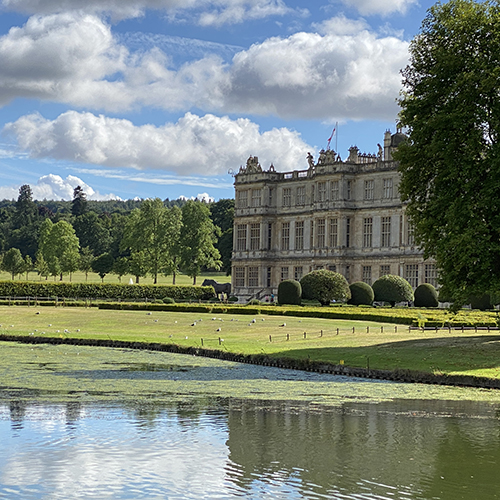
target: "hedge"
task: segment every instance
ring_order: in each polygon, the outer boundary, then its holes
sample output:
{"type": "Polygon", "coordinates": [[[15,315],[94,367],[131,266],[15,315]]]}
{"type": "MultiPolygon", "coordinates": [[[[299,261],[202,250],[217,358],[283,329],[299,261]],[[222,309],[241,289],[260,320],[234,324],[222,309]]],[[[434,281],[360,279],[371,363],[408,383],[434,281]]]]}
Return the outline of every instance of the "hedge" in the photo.
{"type": "Polygon", "coordinates": [[[88,283],[48,282],[35,283],[31,282],[0,281],[0,297],[43,297],[109,299],[131,300],[144,299],[162,299],[169,296],[175,300],[208,300],[216,295],[212,286],[172,285],[159,285],[88,283]]]}

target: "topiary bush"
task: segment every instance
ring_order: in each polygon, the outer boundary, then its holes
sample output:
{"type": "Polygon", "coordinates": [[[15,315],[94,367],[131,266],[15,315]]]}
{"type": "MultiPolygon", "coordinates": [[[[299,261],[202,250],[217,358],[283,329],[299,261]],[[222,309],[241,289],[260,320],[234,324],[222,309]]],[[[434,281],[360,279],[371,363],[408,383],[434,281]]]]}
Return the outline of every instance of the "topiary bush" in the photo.
{"type": "Polygon", "coordinates": [[[493,309],[492,297],[489,293],[485,293],[478,296],[474,296],[470,297],[470,304],[472,309],[478,309],[483,311],[486,310],[493,309]]]}
{"type": "Polygon", "coordinates": [[[385,275],[376,280],[372,286],[374,293],[375,301],[386,302],[390,303],[393,308],[397,302],[410,301],[414,300],[414,294],[411,285],[402,277],[394,275],[385,275]]]}
{"type": "Polygon", "coordinates": [[[428,283],[424,283],[417,287],[414,293],[414,305],[417,307],[438,307],[439,303],[437,291],[434,286],[428,283]]]}
{"type": "Polygon", "coordinates": [[[372,287],[366,283],[362,282],[355,282],[350,285],[351,297],[348,302],[349,304],[356,305],[372,305],[374,300],[374,293],[372,287]]]}
{"type": "Polygon", "coordinates": [[[171,297],[164,297],[163,299],[163,303],[168,304],[174,304],[175,302],[175,300],[171,297]]]}
{"type": "Polygon", "coordinates": [[[346,301],[351,298],[351,294],[348,283],[344,277],[340,274],[329,270],[322,269],[308,273],[299,281],[302,288],[302,298],[309,300],[317,300],[323,305],[328,305],[332,300],[339,301],[346,301]]]}
{"type": "Polygon", "coordinates": [[[277,298],[279,304],[301,305],[301,300],[302,290],[300,282],[293,280],[284,280],[279,284],[278,289],[278,293],[277,298]]]}
{"type": "Polygon", "coordinates": [[[228,299],[228,302],[238,302],[238,297],[233,295],[234,296],[230,296],[228,299]]]}

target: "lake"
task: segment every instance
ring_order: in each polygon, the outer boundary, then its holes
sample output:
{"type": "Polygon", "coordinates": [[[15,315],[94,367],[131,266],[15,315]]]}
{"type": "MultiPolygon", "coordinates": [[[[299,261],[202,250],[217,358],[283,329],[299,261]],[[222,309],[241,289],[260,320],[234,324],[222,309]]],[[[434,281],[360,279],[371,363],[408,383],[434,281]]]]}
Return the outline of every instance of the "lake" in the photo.
{"type": "Polygon", "coordinates": [[[123,499],[150,498],[189,499],[270,498],[274,499],[323,498],[354,499],[492,499],[500,497],[500,393],[496,391],[381,382],[232,363],[211,359],[165,353],[69,346],[34,346],[4,343],[0,344],[0,498],[39,499],[104,498],[123,499]]]}

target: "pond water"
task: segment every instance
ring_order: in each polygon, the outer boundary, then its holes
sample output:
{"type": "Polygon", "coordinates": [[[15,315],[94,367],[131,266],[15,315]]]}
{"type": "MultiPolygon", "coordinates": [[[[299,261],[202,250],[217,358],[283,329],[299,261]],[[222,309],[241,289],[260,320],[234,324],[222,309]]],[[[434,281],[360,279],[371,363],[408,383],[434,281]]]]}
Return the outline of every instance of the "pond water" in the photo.
{"type": "Polygon", "coordinates": [[[39,499],[105,498],[120,499],[200,499],[258,498],[286,499],[491,499],[500,498],[500,393],[493,391],[387,383],[245,365],[177,355],[94,348],[1,344],[0,355],[0,498],[39,499]]]}

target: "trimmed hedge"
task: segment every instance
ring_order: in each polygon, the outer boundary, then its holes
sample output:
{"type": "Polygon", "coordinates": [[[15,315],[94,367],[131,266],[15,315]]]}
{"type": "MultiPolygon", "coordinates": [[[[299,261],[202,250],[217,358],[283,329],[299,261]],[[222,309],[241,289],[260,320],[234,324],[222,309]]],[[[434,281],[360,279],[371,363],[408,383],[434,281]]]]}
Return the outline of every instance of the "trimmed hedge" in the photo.
{"type": "Polygon", "coordinates": [[[350,288],[351,294],[351,298],[348,302],[348,304],[357,305],[372,305],[374,300],[374,294],[373,290],[369,284],[360,281],[360,282],[351,283],[350,288]]]}
{"type": "Polygon", "coordinates": [[[395,275],[385,275],[376,280],[372,286],[375,296],[375,301],[387,302],[394,306],[396,302],[410,301],[414,301],[414,294],[411,285],[402,277],[395,275]]]}
{"type": "Polygon", "coordinates": [[[284,280],[279,284],[278,289],[278,303],[282,304],[301,305],[301,297],[302,291],[301,286],[299,281],[293,280],[284,280]]]}
{"type": "Polygon", "coordinates": [[[494,307],[491,295],[489,293],[485,293],[479,296],[470,296],[470,304],[472,309],[477,309],[483,311],[489,310],[494,308],[494,307]]]}
{"type": "Polygon", "coordinates": [[[302,298],[310,300],[317,300],[323,305],[327,305],[332,301],[345,301],[351,298],[351,294],[348,283],[342,274],[323,269],[310,272],[301,278],[300,283],[302,290],[302,298]]]}
{"type": "Polygon", "coordinates": [[[438,296],[437,292],[434,286],[428,283],[424,283],[419,285],[416,289],[414,293],[414,303],[415,307],[422,307],[429,308],[438,307],[439,303],[438,296]]]}
{"type": "Polygon", "coordinates": [[[175,300],[208,300],[216,295],[212,286],[204,287],[188,285],[157,285],[90,283],[44,282],[39,283],[16,281],[0,281],[0,297],[49,297],[72,298],[88,298],[97,299],[101,298],[127,300],[147,299],[149,300],[170,297],[175,300]]]}

